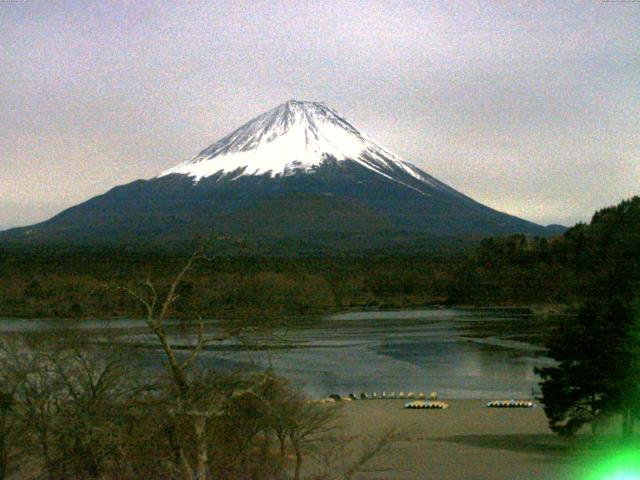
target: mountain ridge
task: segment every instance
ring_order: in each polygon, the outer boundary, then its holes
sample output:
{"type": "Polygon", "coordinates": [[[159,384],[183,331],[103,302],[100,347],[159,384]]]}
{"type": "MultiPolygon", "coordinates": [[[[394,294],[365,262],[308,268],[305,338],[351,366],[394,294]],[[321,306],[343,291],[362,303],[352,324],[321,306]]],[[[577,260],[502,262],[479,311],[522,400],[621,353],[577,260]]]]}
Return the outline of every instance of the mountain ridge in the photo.
{"type": "MultiPolygon", "coordinates": [[[[192,158],[162,172],[156,177],[119,186],[60,213],[45,222],[0,233],[0,240],[33,243],[67,243],[106,242],[115,243],[182,242],[196,234],[250,235],[267,239],[300,238],[337,238],[352,234],[366,239],[362,242],[383,245],[386,238],[402,245],[413,238],[426,236],[480,238],[484,236],[517,233],[544,236],[561,232],[492,209],[455,190],[392,152],[362,132],[332,109],[321,103],[290,100],[254,118],[203,150],[192,158]]],[[[324,240],[323,250],[332,251],[331,241],[324,240]]]]}

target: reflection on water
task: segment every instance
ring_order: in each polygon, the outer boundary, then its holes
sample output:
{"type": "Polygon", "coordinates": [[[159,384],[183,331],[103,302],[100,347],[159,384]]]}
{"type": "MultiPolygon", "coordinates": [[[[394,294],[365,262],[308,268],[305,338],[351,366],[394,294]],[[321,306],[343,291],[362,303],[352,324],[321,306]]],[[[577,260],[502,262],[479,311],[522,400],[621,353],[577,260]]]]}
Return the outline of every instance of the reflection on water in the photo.
{"type": "MultiPolygon", "coordinates": [[[[359,312],[331,316],[317,323],[287,330],[281,348],[255,352],[232,342],[216,345],[202,352],[201,364],[212,367],[235,368],[253,364],[266,369],[270,364],[275,371],[301,386],[312,396],[325,396],[331,393],[411,391],[437,392],[445,398],[528,398],[538,389],[534,366],[548,364],[539,345],[550,323],[528,315],[526,311],[513,309],[485,310],[433,309],[395,312],[359,312]]],[[[85,329],[138,329],[145,324],[137,320],[102,321],[94,320],[73,323],[85,329]]],[[[0,331],[37,330],[43,327],[43,323],[0,319],[0,331]]],[[[147,365],[156,365],[160,355],[150,350],[145,356],[147,365]]],[[[121,340],[150,341],[152,337],[132,334],[133,330],[121,340]]]]}

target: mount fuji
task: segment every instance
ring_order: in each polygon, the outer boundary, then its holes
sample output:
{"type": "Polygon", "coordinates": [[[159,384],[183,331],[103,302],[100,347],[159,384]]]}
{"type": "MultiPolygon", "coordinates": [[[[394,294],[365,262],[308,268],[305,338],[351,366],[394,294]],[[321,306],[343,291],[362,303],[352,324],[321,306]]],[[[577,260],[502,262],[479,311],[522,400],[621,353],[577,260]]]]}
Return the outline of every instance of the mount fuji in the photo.
{"type": "Polygon", "coordinates": [[[205,149],[194,157],[162,172],[157,177],[116,187],[105,193],[64,211],[45,222],[0,233],[0,241],[35,243],[109,244],[165,244],[187,242],[197,234],[215,233],[263,240],[274,245],[304,245],[312,251],[329,251],[340,246],[355,250],[410,243],[421,238],[453,237],[478,239],[484,236],[518,233],[543,236],[558,233],[558,228],[541,226],[487,207],[458,192],[390,151],[359,130],[334,110],[322,103],[291,100],[260,115],[205,149]]]}

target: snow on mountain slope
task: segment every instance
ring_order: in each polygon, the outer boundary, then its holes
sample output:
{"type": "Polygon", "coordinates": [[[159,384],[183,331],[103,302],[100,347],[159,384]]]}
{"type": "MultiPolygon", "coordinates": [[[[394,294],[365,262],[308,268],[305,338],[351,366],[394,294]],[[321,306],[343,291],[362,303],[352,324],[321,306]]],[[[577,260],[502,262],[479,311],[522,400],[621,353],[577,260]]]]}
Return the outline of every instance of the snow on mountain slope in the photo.
{"type": "Polygon", "coordinates": [[[447,190],[451,189],[391,152],[360,131],[336,112],[322,103],[291,100],[255,118],[201,152],[195,157],[161,173],[159,177],[174,174],[182,174],[193,177],[195,181],[217,174],[222,174],[222,178],[231,180],[248,175],[286,176],[301,171],[311,173],[326,160],[353,161],[374,172],[422,193],[419,189],[404,182],[396,175],[400,171],[433,188],[447,190]]]}

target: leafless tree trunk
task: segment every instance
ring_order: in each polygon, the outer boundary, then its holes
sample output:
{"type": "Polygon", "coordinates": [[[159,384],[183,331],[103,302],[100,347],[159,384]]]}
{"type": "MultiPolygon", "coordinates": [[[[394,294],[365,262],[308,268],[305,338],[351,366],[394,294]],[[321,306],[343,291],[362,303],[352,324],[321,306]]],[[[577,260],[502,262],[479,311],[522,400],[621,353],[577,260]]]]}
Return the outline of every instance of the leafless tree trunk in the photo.
{"type": "Polygon", "coordinates": [[[194,414],[194,424],[195,438],[197,449],[196,480],[206,480],[208,460],[207,445],[205,437],[207,418],[207,416],[202,414],[194,414]]]}
{"type": "Polygon", "coordinates": [[[146,308],[147,314],[146,323],[158,340],[168,362],[172,380],[177,390],[178,409],[177,416],[191,418],[196,446],[196,455],[195,478],[194,470],[185,454],[185,446],[181,444],[174,430],[174,440],[176,444],[177,459],[183,480],[203,480],[207,479],[208,463],[206,433],[207,418],[211,412],[205,411],[184,411],[188,404],[188,397],[190,386],[188,371],[196,360],[203,346],[214,339],[205,339],[203,333],[203,323],[200,319],[196,343],[185,362],[179,362],[168,337],[165,322],[173,304],[179,297],[175,292],[185,276],[193,267],[197,260],[205,258],[202,247],[193,254],[171,284],[167,294],[158,310],[159,296],[153,283],[148,278],[145,284],[146,291],[135,291],[125,288],[128,293],[139,301],[146,308]]]}
{"type": "Polygon", "coordinates": [[[283,458],[285,457],[286,449],[286,443],[285,445],[286,439],[286,434],[281,435],[279,432],[278,436],[277,434],[280,447],[280,457],[283,458]]]}
{"type": "Polygon", "coordinates": [[[180,473],[181,478],[184,480],[193,480],[193,471],[189,462],[184,453],[184,449],[178,440],[174,424],[167,424],[165,430],[170,444],[174,453],[174,462],[176,467],[180,473]]]}
{"type": "Polygon", "coordinates": [[[299,480],[301,472],[303,459],[302,452],[298,445],[294,443],[294,449],[296,460],[295,467],[294,480],[299,480]]]}

